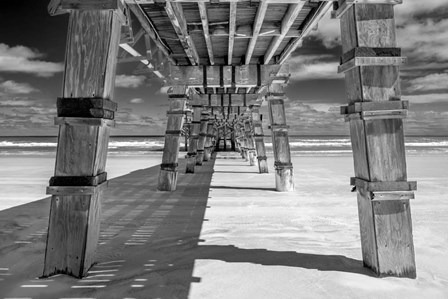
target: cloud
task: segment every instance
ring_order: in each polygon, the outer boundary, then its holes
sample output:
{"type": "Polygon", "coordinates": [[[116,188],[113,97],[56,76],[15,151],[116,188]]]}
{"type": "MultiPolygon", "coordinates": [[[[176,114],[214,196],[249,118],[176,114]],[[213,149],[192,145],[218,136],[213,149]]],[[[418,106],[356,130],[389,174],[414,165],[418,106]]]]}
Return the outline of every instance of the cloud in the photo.
{"type": "Polygon", "coordinates": [[[289,59],[289,64],[291,75],[291,80],[301,81],[305,80],[324,79],[339,79],[344,78],[342,74],[338,74],[337,71],[338,62],[336,62],[334,57],[330,55],[303,55],[299,56],[294,56],[289,59]]]}
{"type": "Polygon", "coordinates": [[[1,93],[8,94],[28,94],[33,92],[37,92],[39,90],[26,83],[20,83],[10,80],[8,80],[0,83],[0,96],[2,94],[1,93]]]}
{"type": "Polygon", "coordinates": [[[448,89],[448,73],[439,73],[437,74],[430,74],[426,76],[415,78],[407,81],[407,85],[409,85],[407,89],[410,92],[424,91],[437,90],[448,89]]]}
{"type": "Polygon", "coordinates": [[[132,99],[131,98],[130,103],[136,104],[140,104],[144,102],[145,101],[141,98],[133,98],[135,99],[132,99]]]}
{"type": "Polygon", "coordinates": [[[35,58],[42,58],[44,55],[34,50],[24,46],[17,46],[11,47],[0,42],[0,72],[23,73],[31,74],[42,77],[50,77],[63,70],[63,64],[38,60],[35,58]]]}
{"type": "MultiPolygon", "coordinates": [[[[337,135],[343,135],[349,132],[348,127],[343,118],[340,114],[328,111],[334,104],[330,105],[326,103],[316,103],[312,104],[296,101],[291,101],[285,104],[286,122],[290,127],[290,134],[299,134],[303,135],[312,134],[337,135]]],[[[267,126],[268,121],[262,123],[267,126]]],[[[269,130],[266,126],[265,130],[269,130]]]]}
{"type": "Polygon", "coordinates": [[[430,94],[412,95],[403,95],[402,98],[404,100],[408,100],[411,104],[413,103],[418,104],[431,103],[448,102],[448,93],[434,93],[430,94]]]}
{"type": "Polygon", "coordinates": [[[135,88],[139,87],[145,83],[146,78],[145,76],[127,75],[118,75],[116,76],[115,85],[116,87],[127,88],[135,88]]]}

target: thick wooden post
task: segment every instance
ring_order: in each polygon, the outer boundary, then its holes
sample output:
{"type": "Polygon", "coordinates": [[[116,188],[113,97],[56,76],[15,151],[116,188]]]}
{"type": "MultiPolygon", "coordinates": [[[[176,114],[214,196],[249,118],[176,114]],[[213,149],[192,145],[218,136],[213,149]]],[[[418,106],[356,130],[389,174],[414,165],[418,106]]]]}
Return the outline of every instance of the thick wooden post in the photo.
{"type": "Polygon", "coordinates": [[[193,95],[194,98],[192,108],[193,106],[193,118],[191,128],[192,128],[190,141],[189,150],[187,157],[186,173],[194,173],[195,169],[197,152],[198,146],[199,134],[201,121],[201,117],[202,105],[199,96],[193,95]]]}
{"type": "Polygon", "coordinates": [[[181,131],[180,131],[183,125],[184,117],[184,111],[187,98],[185,86],[173,86],[169,93],[170,110],[168,112],[167,130],[165,134],[165,140],[161,168],[158,181],[158,191],[175,191],[176,189],[178,172],[178,159],[180,143],[181,131]]]}
{"type": "Polygon", "coordinates": [[[343,53],[339,70],[345,72],[345,76],[349,106],[342,109],[350,126],[356,178],[352,178],[352,184],[356,185],[363,257],[364,265],[372,269],[377,275],[416,278],[416,272],[410,206],[409,199],[413,199],[416,183],[407,181],[403,123],[402,119],[406,114],[407,102],[400,101],[399,66],[403,60],[400,56],[400,51],[396,43],[393,5],[388,4],[354,4],[341,16],[342,45],[343,53]]]}
{"type": "Polygon", "coordinates": [[[268,95],[270,126],[272,133],[272,140],[275,163],[274,163],[276,174],[276,187],[277,191],[294,191],[293,168],[291,161],[288,133],[288,127],[286,124],[286,119],[284,105],[284,100],[285,96],[283,84],[279,84],[275,83],[270,85],[270,91],[268,95]]]}
{"type": "Polygon", "coordinates": [[[214,136],[213,132],[214,128],[213,121],[215,119],[211,118],[210,118],[207,125],[207,134],[205,142],[204,157],[204,161],[208,161],[212,158],[211,157],[213,150],[213,146],[212,139],[214,136]]]}
{"type": "Polygon", "coordinates": [[[264,140],[264,135],[262,127],[262,121],[260,116],[259,109],[258,107],[253,107],[252,110],[252,118],[254,129],[255,147],[256,145],[257,156],[259,168],[259,173],[268,173],[268,169],[266,153],[265,145],[264,140]]]}
{"type": "Polygon", "coordinates": [[[257,161],[257,157],[256,156],[254,140],[252,130],[251,122],[250,118],[249,118],[245,120],[244,127],[245,132],[246,144],[248,156],[248,158],[250,166],[255,166],[257,161]]]}
{"type": "Polygon", "coordinates": [[[197,153],[196,161],[196,165],[202,165],[204,160],[204,155],[205,143],[207,132],[207,127],[209,115],[209,112],[205,111],[202,111],[201,114],[200,130],[199,137],[197,153]]]}
{"type": "Polygon", "coordinates": [[[60,273],[74,276],[80,278],[85,275],[94,262],[99,233],[101,213],[101,200],[102,192],[107,185],[105,169],[110,127],[114,125],[114,112],[118,106],[109,99],[113,98],[117,55],[121,30],[121,23],[116,11],[88,10],[71,10],[68,31],[63,89],[63,96],[57,100],[58,116],[54,122],[59,125],[59,134],[54,178],[51,178],[47,193],[52,194],[43,275],[45,277],[60,273]]]}

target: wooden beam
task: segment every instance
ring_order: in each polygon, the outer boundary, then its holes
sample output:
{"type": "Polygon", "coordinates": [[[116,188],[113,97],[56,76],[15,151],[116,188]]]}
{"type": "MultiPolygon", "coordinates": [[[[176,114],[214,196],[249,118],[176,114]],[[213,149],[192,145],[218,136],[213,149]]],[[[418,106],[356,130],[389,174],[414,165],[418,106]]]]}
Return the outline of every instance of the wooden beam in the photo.
{"type": "Polygon", "coordinates": [[[165,6],[165,10],[170,20],[173,27],[177,34],[187,56],[191,64],[195,65],[199,64],[199,56],[197,52],[194,44],[192,40],[187,31],[187,26],[181,3],[173,2],[166,2],[165,6]]]}
{"type": "Polygon", "coordinates": [[[127,4],[130,9],[136,17],[141,25],[150,37],[154,42],[158,49],[161,51],[168,61],[175,65],[177,64],[177,61],[171,57],[168,46],[163,43],[159,37],[157,32],[153,28],[151,23],[148,17],[142,10],[140,6],[133,2],[127,4]]]}
{"type": "Polygon", "coordinates": [[[198,4],[202,25],[208,53],[209,57],[210,65],[214,65],[214,60],[213,47],[210,35],[209,28],[209,23],[207,13],[206,4],[202,2],[198,2],[198,4]]]}
{"type": "Polygon", "coordinates": [[[281,28],[281,32],[280,36],[274,37],[269,46],[265,54],[264,59],[264,64],[268,64],[283,40],[286,36],[301,10],[305,4],[305,2],[301,2],[296,4],[291,4],[288,9],[288,10],[282,20],[281,28]]]}
{"type": "Polygon", "coordinates": [[[300,37],[296,38],[291,42],[288,45],[280,56],[278,63],[283,64],[302,42],[302,41],[315,27],[329,9],[333,6],[333,2],[324,2],[326,3],[321,3],[319,7],[315,13],[310,19],[303,30],[300,37]]]}
{"type": "Polygon", "coordinates": [[[229,35],[228,56],[228,65],[232,65],[233,52],[235,35],[236,27],[237,4],[237,3],[238,2],[232,2],[231,4],[230,2],[229,22],[229,35]]]}
{"type": "Polygon", "coordinates": [[[145,57],[143,56],[132,47],[128,44],[120,44],[120,47],[134,57],[135,57],[141,62],[149,69],[158,77],[162,79],[166,78],[165,77],[160,71],[156,70],[155,69],[154,65],[145,57]]]}
{"type": "Polygon", "coordinates": [[[61,273],[70,275],[80,278],[84,276],[95,261],[95,253],[98,241],[101,217],[102,185],[92,186],[84,186],[86,178],[99,176],[105,178],[106,160],[110,128],[106,123],[113,123],[110,119],[106,120],[99,116],[87,117],[83,114],[89,109],[86,98],[94,99],[101,98],[95,103],[106,110],[115,110],[109,100],[107,108],[103,106],[105,99],[113,99],[114,93],[117,54],[121,31],[121,20],[113,11],[103,10],[74,10],[70,12],[65,60],[65,70],[63,78],[63,94],[60,101],[67,102],[79,109],[79,116],[63,117],[64,113],[59,112],[56,122],[60,124],[53,184],[61,184],[70,181],[70,188],[60,185],[50,187],[48,191],[52,194],[43,275],[45,277],[61,273]],[[75,193],[81,190],[86,191],[83,195],[75,193]]]}
{"type": "Polygon", "coordinates": [[[252,36],[247,49],[245,59],[245,63],[246,65],[250,64],[250,61],[252,57],[253,52],[255,48],[259,33],[264,20],[265,15],[267,10],[268,4],[265,0],[260,0],[259,7],[258,7],[255,19],[252,36]]]}

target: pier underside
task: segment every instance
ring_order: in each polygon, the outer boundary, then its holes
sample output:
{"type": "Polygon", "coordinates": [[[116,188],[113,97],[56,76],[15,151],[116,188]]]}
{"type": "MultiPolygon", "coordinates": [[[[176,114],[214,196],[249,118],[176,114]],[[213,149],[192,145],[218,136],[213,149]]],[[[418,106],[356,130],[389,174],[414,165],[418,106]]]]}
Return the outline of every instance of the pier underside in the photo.
{"type": "MultiPolygon", "coordinates": [[[[288,59],[332,7],[332,16],[341,20],[342,54],[338,72],[345,72],[348,106],[340,108],[349,124],[354,157],[355,175],[350,181],[357,193],[363,258],[364,265],[380,276],[416,277],[411,215],[409,201],[414,198],[416,183],[407,181],[403,120],[407,116],[408,103],[401,100],[399,68],[406,61],[397,45],[394,18],[394,6],[400,0],[327,1],[301,0],[217,1],[113,0],[101,1],[53,0],[50,4],[50,13],[70,13],[62,96],[57,101],[58,113],[54,123],[60,127],[55,173],[47,190],[52,196],[43,275],[47,277],[61,273],[84,278],[99,259],[95,253],[101,240],[100,225],[103,213],[102,199],[109,196],[106,163],[109,134],[115,124],[114,80],[117,63],[139,63],[135,74],[151,74],[166,84],[169,104],[164,150],[156,184],[149,182],[149,186],[160,192],[141,197],[140,209],[165,192],[179,192],[181,177],[195,185],[212,160],[215,149],[234,150],[261,175],[269,172],[260,107],[267,107],[273,154],[273,180],[276,192],[293,192],[296,184],[289,143],[289,129],[285,112],[286,88],[291,72],[287,63],[288,59]],[[186,164],[178,163],[181,137],[186,137],[188,148],[186,164]]],[[[151,222],[154,216],[149,214],[145,221],[151,222]]],[[[200,213],[201,206],[191,211],[200,213]]],[[[129,213],[138,215],[138,209],[129,213]]]]}

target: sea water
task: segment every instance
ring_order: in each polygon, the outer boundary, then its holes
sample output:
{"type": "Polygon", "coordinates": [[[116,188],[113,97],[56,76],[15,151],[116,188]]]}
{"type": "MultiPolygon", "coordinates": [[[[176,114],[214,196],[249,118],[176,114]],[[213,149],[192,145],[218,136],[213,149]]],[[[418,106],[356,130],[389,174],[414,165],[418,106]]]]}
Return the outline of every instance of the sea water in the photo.
{"type": "MultiPolygon", "coordinates": [[[[289,137],[291,152],[294,155],[344,155],[351,154],[351,144],[349,136],[295,136],[293,135],[289,137]]],[[[25,137],[27,136],[15,136],[13,137],[0,137],[0,156],[15,155],[48,155],[56,152],[57,141],[57,137],[39,136],[25,137]]],[[[114,136],[110,138],[108,154],[112,156],[140,155],[151,154],[151,152],[159,152],[163,150],[164,140],[164,136],[114,136]]],[[[405,138],[406,150],[408,154],[448,154],[448,136],[410,136],[405,138]]],[[[265,144],[268,152],[272,152],[272,142],[270,137],[265,137],[265,144]]],[[[185,146],[181,141],[181,149],[185,146]]]]}

